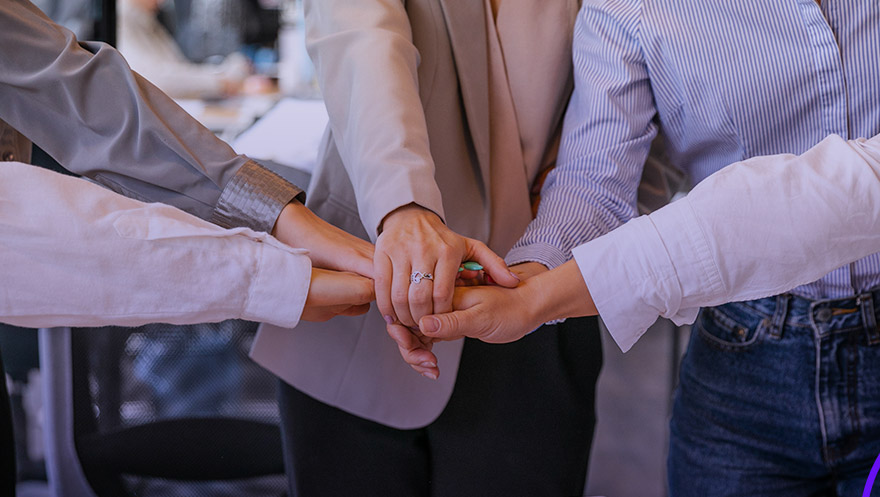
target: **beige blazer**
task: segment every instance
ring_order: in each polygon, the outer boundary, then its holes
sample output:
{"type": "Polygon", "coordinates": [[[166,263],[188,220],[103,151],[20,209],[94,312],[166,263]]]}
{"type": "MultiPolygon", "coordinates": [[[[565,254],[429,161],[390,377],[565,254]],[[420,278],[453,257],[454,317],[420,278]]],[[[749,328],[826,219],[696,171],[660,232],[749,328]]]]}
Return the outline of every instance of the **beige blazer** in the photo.
{"type": "MultiPolygon", "coordinates": [[[[502,202],[489,198],[493,179],[489,158],[490,121],[486,13],[482,0],[306,0],[307,38],[331,119],[309,194],[308,206],[329,222],[361,237],[376,240],[378,223],[395,208],[414,202],[438,213],[455,232],[486,241],[496,232],[521,234],[530,220],[528,187],[542,165],[532,165],[519,188],[494,192],[505,196],[502,202]],[[489,209],[490,205],[503,205],[505,209],[489,209]]],[[[322,324],[302,323],[293,330],[264,325],[254,343],[252,357],[290,384],[319,400],[359,416],[397,428],[417,428],[431,423],[442,411],[451,395],[463,342],[438,343],[434,349],[440,362],[441,376],[436,382],[419,376],[401,360],[396,346],[386,334],[383,318],[375,309],[363,317],[339,317],[322,324]]],[[[535,46],[534,79],[526,79],[535,92],[546,95],[546,105],[518,118],[546,124],[546,149],[553,148],[571,85],[570,44],[578,0],[505,0],[522,4],[516,11],[554,34],[535,46]],[[564,4],[555,17],[546,16],[548,2],[564,4]]],[[[511,247],[489,245],[502,255],[511,247]]]]}

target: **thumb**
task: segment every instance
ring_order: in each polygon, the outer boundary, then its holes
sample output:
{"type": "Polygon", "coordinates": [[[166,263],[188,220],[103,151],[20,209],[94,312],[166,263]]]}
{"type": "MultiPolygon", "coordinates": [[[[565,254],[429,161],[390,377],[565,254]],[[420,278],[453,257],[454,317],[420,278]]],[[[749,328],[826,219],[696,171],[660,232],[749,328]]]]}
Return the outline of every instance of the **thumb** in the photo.
{"type": "Polygon", "coordinates": [[[465,337],[478,337],[479,333],[477,319],[478,315],[471,309],[466,309],[447,313],[423,316],[419,322],[420,329],[425,336],[440,340],[453,340],[465,337]]]}
{"type": "Polygon", "coordinates": [[[514,288],[520,283],[520,279],[510,270],[502,258],[496,254],[483,243],[478,241],[469,239],[468,253],[472,254],[470,258],[480,263],[483,267],[484,272],[494,280],[494,282],[503,287],[514,288]]]}

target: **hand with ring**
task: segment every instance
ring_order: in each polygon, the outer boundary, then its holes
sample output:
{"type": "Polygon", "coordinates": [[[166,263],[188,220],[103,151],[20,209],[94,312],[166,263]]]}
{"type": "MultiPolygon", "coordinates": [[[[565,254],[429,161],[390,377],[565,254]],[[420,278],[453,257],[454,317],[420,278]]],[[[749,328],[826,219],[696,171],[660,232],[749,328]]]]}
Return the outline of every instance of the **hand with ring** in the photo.
{"type": "Polygon", "coordinates": [[[415,204],[410,204],[397,209],[386,216],[382,224],[382,231],[377,240],[374,256],[373,272],[376,288],[377,306],[388,324],[398,323],[413,329],[418,329],[418,320],[425,315],[451,311],[454,288],[461,262],[469,259],[478,262],[497,284],[508,287],[515,287],[520,281],[510,272],[502,259],[481,242],[457,234],[450,230],[436,214],[415,204]]]}

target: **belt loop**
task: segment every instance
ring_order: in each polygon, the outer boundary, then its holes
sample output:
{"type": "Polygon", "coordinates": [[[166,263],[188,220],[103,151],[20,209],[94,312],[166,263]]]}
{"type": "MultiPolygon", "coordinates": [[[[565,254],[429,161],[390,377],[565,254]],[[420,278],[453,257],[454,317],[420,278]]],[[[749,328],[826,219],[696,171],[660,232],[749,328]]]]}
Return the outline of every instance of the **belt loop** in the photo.
{"type": "Polygon", "coordinates": [[[768,330],[769,334],[772,338],[779,339],[781,336],[788,310],[788,305],[791,298],[790,294],[786,293],[777,296],[777,304],[768,330]]]}
{"type": "Polygon", "coordinates": [[[867,335],[868,345],[873,346],[880,343],[880,331],[877,326],[873,301],[873,296],[869,291],[858,296],[857,303],[860,307],[867,335]]]}

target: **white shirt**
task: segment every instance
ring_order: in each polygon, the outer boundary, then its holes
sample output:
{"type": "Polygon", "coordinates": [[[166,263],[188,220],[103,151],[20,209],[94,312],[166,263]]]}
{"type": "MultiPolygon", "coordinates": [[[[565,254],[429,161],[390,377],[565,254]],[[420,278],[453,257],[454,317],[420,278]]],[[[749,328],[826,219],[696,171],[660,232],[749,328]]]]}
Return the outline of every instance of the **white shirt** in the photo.
{"type": "Polygon", "coordinates": [[[848,141],[833,134],[799,157],[788,154],[758,157],[728,166],[699,183],[687,197],[646,216],[638,217],[606,235],[577,247],[572,251],[599,312],[615,341],[626,352],[659,316],[671,319],[678,325],[694,323],[699,307],[771,296],[818,279],[830,271],[880,250],[880,136],[848,141]]]}
{"type": "Polygon", "coordinates": [[[0,322],[29,327],[120,325],[135,326],[156,322],[179,324],[214,322],[234,318],[270,323],[289,328],[298,323],[309,289],[311,266],[306,250],[287,247],[267,234],[246,228],[224,229],[172,207],[157,203],[146,204],[117,194],[89,182],[17,162],[0,162],[0,322]]]}

